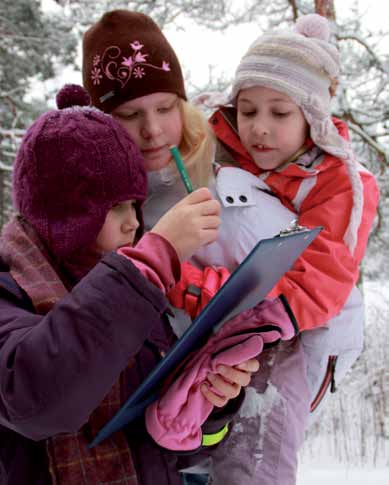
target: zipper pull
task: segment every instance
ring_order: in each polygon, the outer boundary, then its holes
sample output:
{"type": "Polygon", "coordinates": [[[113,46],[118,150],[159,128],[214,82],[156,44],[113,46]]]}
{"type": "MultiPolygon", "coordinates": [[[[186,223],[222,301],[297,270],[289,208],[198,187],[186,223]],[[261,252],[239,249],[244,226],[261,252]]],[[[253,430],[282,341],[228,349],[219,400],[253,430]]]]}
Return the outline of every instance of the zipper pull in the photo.
{"type": "Polygon", "coordinates": [[[331,382],[330,391],[331,393],[335,393],[337,391],[335,379],[335,370],[337,357],[336,356],[332,356],[331,359],[331,382]]]}

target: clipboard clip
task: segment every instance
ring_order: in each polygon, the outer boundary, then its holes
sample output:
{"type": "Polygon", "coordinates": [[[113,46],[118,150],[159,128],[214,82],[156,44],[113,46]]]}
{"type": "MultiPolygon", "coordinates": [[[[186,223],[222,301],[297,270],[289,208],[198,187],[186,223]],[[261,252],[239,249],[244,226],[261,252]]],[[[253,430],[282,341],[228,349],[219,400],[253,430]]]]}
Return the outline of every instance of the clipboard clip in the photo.
{"type": "Polygon", "coordinates": [[[292,234],[295,234],[304,232],[309,231],[309,228],[302,226],[298,224],[298,219],[295,219],[291,221],[291,223],[287,227],[279,232],[278,236],[281,237],[288,236],[292,234]]]}

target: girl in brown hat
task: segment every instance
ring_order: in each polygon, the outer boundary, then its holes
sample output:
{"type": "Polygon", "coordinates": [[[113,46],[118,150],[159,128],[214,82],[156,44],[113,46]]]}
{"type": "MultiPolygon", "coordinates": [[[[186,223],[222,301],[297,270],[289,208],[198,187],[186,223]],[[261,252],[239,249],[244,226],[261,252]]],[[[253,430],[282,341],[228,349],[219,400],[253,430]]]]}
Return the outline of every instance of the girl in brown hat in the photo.
{"type": "MultiPolygon", "coordinates": [[[[211,186],[223,205],[223,221],[218,241],[198,251],[193,259],[197,265],[224,265],[232,271],[258,239],[273,236],[303,210],[305,196],[318,193],[310,190],[316,182],[315,166],[310,171],[300,164],[320,161],[323,153],[339,154],[348,144],[331,119],[329,113],[330,91],[339,66],[336,51],[324,37],[329,31],[324,19],[308,17],[300,27],[307,32],[286,32],[286,39],[270,35],[254,44],[241,62],[234,85],[232,119],[222,109],[210,121],[219,139],[219,148],[228,148],[230,167],[213,172],[215,142],[202,115],[186,99],[181,70],[174,52],[158,27],[149,17],[134,12],[114,11],[106,14],[85,33],[83,44],[83,79],[95,106],[114,115],[132,136],[144,154],[150,190],[145,205],[146,227],[151,228],[160,215],[186,194],[169,151],[171,144],[179,147],[194,186],[211,186]],[[299,138],[286,136],[282,144],[284,159],[277,158],[275,165],[262,167],[257,161],[279,155],[270,144],[263,141],[252,143],[245,135],[249,130],[236,133],[236,100],[240,91],[267,94],[273,88],[289,99],[300,123],[299,138]],[[296,194],[296,206],[288,199],[290,180],[277,173],[286,167],[292,178],[297,171],[306,175],[307,182],[296,194]],[[270,187],[263,181],[264,177],[276,183],[270,187]],[[312,57],[311,65],[305,60],[312,57]]],[[[290,485],[295,481],[298,448],[302,442],[311,402],[316,394],[321,398],[334,380],[335,362],[339,363],[337,375],[342,376],[362,349],[363,307],[357,288],[353,289],[373,218],[378,196],[374,178],[364,170],[362,176],[367,200],[362,217],[362,189],[359,170],[348,152],[341,169],[346,186],[352,184],[351,199],[347,191],[347,204],[354,205],[344,240],[333,232],[327,245],[327,231],[323,231],[314,249],[299,260],[301,270],[285,275],[274,294],[284,293],[290,301],[300,330],[304,330],[303,337],[284,342],[261,359],[261,372],[257,374],[255,386],[241,413],[241,422],[245,435],[235,431],[214,453],[213,482],[227,484],[253,483],[290,485]],[[341,323],[353,318],[353,338],[341,323]],[[328,358],[335,339],[337,355],[328,358]],[[327,255],[331,264],[322,269],[321,263],[327,255]]],[[[315,219],[308,218],[312,211],[307,210],[307,225],[321,225],[328,206],[316,204],[315,219]]],[[[257,115],[256,104],[250,99],[238,113],[248,122],[257,115]]],[[[197,268],[186,267],[184,288],[194,279],[201,282],[197,268]]],[[[184,318],[182,312],[173,323],[178,334],[184,318]]],[[[338,196],[333,196],[332,209],[337,207],[338,196]]],[[[326,178],[319,180],[328,187],[326,178]]],[[[282,126],[279,115],[276,126],[282,126]]],[[[345,213],[342,203],[338,210],[345,213]]]]}

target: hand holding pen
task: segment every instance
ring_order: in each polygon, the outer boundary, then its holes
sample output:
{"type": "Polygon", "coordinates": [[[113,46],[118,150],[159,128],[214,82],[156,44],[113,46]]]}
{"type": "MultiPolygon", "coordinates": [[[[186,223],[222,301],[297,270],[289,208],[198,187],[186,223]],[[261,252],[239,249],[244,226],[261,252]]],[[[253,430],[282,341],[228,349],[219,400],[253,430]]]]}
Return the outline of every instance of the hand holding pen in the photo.
{"type": "Polygon", "coordinates": [[[212,197],[212,195],[208,188],[203,187],[194,191],[185,197],[172,207],[169,211],[164,214],[151,231],[160,235],[170,242],[170,243],[176,250],[179,260],[183,262],[192,256],[201,246],[214,242],[218,235],[218,229],[221,223],[220,213],[221,209],[220,203],[212,197]]]}

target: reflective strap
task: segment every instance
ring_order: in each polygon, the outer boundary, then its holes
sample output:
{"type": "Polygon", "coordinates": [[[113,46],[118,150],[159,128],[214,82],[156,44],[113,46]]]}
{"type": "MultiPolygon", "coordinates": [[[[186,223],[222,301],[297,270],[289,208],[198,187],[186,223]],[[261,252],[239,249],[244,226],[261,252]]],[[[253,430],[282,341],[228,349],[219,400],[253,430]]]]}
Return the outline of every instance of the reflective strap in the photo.
{"type": "Polygon", "coordinates": [[[222,428],[222,429],[215,433],[211,434],[203,434],[202,439],[202,446],[212,446],[222,441],[229,430],[228,423],[222,428]]]}
{"type": "Polygon", "coordinates": [[[191,284],[188,287],[184,296],[184,310],[190,315],[192,319],[196,318],[200,301],[201,293],[201,288],[195,285],[191,284]]]}

